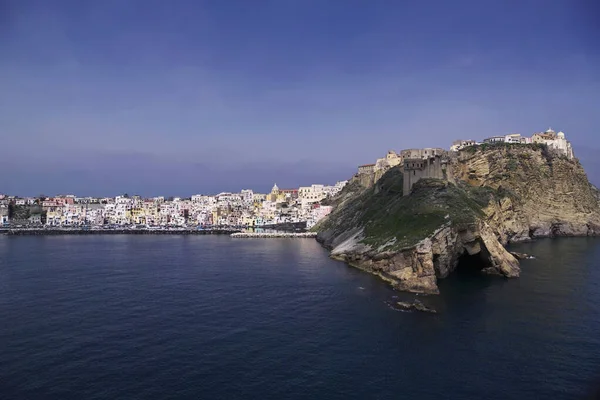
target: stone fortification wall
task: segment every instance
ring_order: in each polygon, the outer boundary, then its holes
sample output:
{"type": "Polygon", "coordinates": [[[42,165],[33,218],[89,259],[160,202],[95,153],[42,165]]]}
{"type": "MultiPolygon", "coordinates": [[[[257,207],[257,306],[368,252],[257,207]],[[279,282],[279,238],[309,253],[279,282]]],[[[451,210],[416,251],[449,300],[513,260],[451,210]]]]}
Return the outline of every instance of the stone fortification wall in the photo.
{"type": "Polygon", "coordinates": [[[424,148],[422,149],[409,149],[401,151],[401,156],[403,160],[412,159],[424,159],[432,157],[438,155],[442,156],[447,152],[441,148],[424,148]]]}
{"type": "Polygon", "coordinates": [[[448,179],[446,168],[446,162],[441,155],[436,155],[426,158],[409,158],[404,160],[403,177],[403,195],[407,196],[410,192],[414,184],[423,178],[448,179]]]}

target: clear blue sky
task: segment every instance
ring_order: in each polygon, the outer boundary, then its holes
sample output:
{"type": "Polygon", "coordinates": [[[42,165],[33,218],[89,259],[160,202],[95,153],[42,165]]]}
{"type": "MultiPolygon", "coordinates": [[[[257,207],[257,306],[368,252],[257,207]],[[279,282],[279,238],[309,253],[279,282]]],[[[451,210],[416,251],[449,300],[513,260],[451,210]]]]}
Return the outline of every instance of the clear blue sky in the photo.
{"type": "Polygon", "coordinates": [[[113,195],[125,192],[146,195],[185,195],[251,188],[265,192],[275,182],[283,188],[350,178],[358,164],[372,162],[390,149],[437,146],[447,148],[455,138],[475,138],[514,132],[529,134],[550,127],[565,131],[594,183],[600,183],[600,64],[600,6],[585,0],[458,0],[454,1],[346,0],[140,0],[64,1],[0,0],[0,192],[24,195],[71,193],[83,195],[113,195]]]}

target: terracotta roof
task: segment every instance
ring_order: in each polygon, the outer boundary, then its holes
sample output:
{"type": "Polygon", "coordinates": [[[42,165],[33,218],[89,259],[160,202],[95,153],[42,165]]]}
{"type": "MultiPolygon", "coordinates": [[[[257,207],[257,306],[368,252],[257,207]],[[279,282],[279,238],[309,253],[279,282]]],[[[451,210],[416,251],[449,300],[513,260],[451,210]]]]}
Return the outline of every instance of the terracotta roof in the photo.
{"type": "Polygon", "coordinates": [[[363,167],[375,166],[377,164],[365,164],[363,165],[359,165],[359,169],[361,167],[363,167]]]}

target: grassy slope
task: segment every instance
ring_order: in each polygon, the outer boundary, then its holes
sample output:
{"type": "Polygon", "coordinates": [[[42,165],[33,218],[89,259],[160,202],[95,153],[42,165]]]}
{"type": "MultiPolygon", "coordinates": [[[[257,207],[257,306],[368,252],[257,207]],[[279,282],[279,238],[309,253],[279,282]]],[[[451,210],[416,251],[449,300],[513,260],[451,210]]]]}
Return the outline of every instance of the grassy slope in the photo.
{"type": "Polygon", "coordinates": [[[384,250],[396,250],[413,246],[446,223],[455,224],[464,224],[473,223],[482,213],[481,209],[488,204],[490,197],[495,192],[487,188],[476,188],[464,185],[460,187],[438,180],[426,179],[418,182],[409,196],[403,196],[402,189],[403,178],[399,169],[395,168],[386,173],[373,188],[364,191],[352,199],[341,204],[329,217],[316,227],[317,231],[332,230],[338,233],[358,227],[364,227],[365,237],[362,242],[375,248],[390,243],[384,250]]]}

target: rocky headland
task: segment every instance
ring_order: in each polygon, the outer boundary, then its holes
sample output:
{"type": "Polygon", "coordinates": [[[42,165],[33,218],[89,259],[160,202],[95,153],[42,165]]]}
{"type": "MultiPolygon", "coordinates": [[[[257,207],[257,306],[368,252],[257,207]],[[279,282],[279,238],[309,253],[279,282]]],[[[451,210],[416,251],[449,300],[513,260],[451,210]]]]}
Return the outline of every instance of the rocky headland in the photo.
{"type": "Polygon", "coordinates": [[[594,236],[600,234],[600,198],[598,190],[591,184],[578,160],[552,153],[543,145],[503,145],[473,146],[452,154],[447,165],[447,179],[421,179],[414,184],[409,193],[403,193],[404,170],[402,166],[393,167],[380,177],[355,177],[333,201],[334,211],[314,228],[319,242],[331,251],[331,257],[379,276],[400,290],[431,294],[438,294],[437,280],[446,277],[455,270],[462,260],[476,261],[468,265],[478,265],[482,273],[499,275],[509,278],[520,276],[519,260],[504,248],[509,243],[544,237],[571,236],[594,236]]]}

